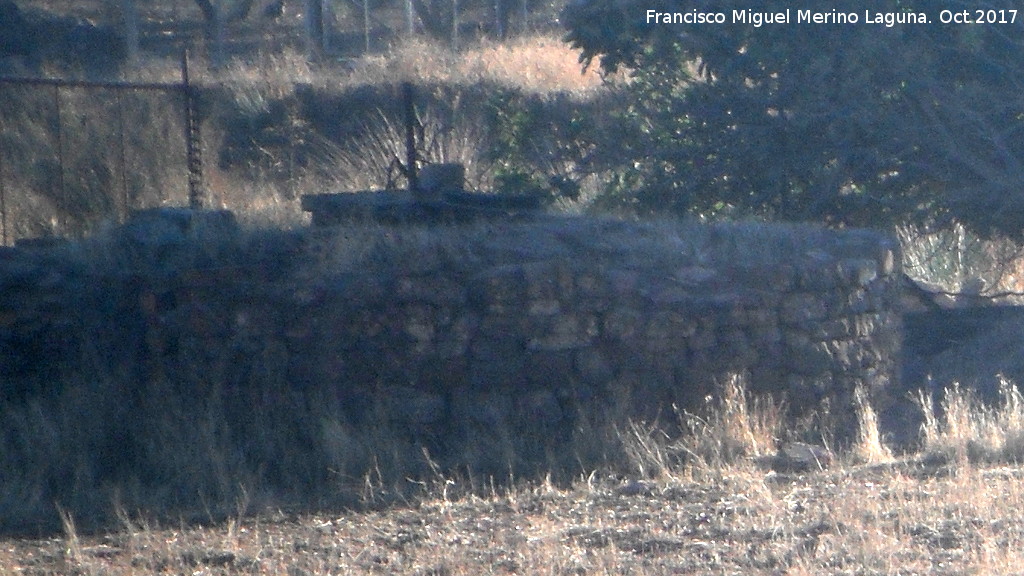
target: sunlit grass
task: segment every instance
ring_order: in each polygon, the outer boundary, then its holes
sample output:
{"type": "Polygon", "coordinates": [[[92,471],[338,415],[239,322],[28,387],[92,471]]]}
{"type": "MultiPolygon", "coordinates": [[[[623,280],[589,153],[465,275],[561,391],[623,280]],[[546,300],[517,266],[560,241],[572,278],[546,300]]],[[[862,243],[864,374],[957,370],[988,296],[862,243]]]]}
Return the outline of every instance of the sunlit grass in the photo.
{"type": "MultiPolygon", "coordinates": [[[[1024,568],[1024,492],[1021,469],[996,461],[981,464],[962,459],[945,468],[912,458],[901,465],[884,467],[843,458],[835,468],[798,475],[781,475],[750,465],[753,454],[767,451],[779,405],[766,397],[753,401],[740,380],[729,381],[716,411],[702,416],[709,425],[689,432],[689,445],[710,449],[700,466],[715,461],[717,474],[695,476],[684,471],[694,463],[663,458],[679,448],[677,441],[639,424],[631,429],[638,472],[661,455],[664,473],[617,480],[598,471],[561,486],[544,480],[465,489],[460,478],[439,475],[416,503],[363,512],[250,515],[244,502],[227,522],[207,527],[162,526],[121,510],[121,526],[104,535],[80,535],[74,517],[62,510],[63,537],[49,540],[3,542],[0,546],[0,574],[20,574],[28,570],[93,574],[139,574],[156,572],[348,574],[397,573],[424,574],[673,574],[677,573],[752,574],[1019,574],[1024,568]],[[737,444],[699,436],[726,434],[737,444]]],[[[1013,435],[1018,416],[1012,391],[1001,407],[986,410],[957,388],[943,400],[944,415],[932,413],[924,431],[926,447],[958,439],[1013,435]]],[[[867,445],[850,450],[863,458],[877,437],[868,429],[860,437],[867,445]]],[[[861,426],[870,427],[873,420],[859,403],[861,426]]]]}

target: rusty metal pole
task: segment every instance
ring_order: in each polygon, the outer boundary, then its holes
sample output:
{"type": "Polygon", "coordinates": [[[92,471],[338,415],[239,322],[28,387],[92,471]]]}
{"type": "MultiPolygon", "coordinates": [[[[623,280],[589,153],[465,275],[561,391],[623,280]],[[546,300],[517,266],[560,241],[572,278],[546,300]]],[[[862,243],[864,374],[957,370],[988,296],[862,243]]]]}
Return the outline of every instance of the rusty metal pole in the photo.
{"type": "Polygon", "coordinates": [[[59,169],[59,184],[61,200],[63,204],[60,208],[61,211],[58,217],[62,229],[59,233],[63,234],[67,233],[67,210],[69,205],[66,188],[64,170],[65,172],[62,127],[62,118],[60,96],[60,85],[54,85],[54,105],[56,117],[56,128],[57,150],[59,169]]]}
{"type": "Polygon", "coordinates": [[[117,95],[116,100],[120,138],[120,164],[122,184],[122,210],[120,216],[121,222],[126,221],[130,213],[130,202],[127,175],[126,144],[125,139],[125,126],[123,109],[124,105],[120,89],[115,91],[117,95]]]}
{"type": "Polygon", "coordinates": [[[415,131],[416,117],[414,103],[414,90],[412,82],[402,82],[402,97],[404,109],[405,123],[406,149],[406,167],[409,190],[414,193],[419,190],[417,170],[417,157],[415,131]]]}
{"type": "Polygon", "coordinates": [[[194,89],[190,83],[189,70],[189,54],[187,49],[182,52],[181,65],[182,87],[185,103],[185,132],[187,165],[188,173],[189,207],[193,209],[201,209],[203,205],[201,146],[199,126],[196,111],[194,89]]]}
{"type": "Polygon", "coordinates": [[[8,243],[8,228],[7,221],[6,198],[6,187],[4,177],[4,171],[3,154],[0,150],[0,231],[2,231],[2,236],[0,236],[0,246],[6,246],[8,243]]]}

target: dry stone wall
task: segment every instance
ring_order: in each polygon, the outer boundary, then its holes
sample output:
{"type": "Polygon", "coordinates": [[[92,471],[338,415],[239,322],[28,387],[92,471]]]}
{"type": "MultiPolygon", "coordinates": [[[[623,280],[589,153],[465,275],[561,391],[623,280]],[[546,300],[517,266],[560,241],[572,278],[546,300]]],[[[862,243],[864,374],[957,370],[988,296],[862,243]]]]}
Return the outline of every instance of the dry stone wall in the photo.
{"type": "MultiPolygon", "coordinates": [[[[12,271],[31,267],[53,301],[63,279],[75,279],[77,293],[118,294],[102,333],[115,340],[118,325],[129,331],[139,378],[176,378],[189,365],[195,373],[214,374],[226,388],[262,385],[328,389],[345,409],[351,426],[375,426],[384,421],[449,465],[465,461],[506,474],[511,461],[543,462],[598,421],[671,416],[671,406],[697,410],[730,374],[745,374],[751,390],[785,398],[795,420],[816,411],[844,430],[852,430],[853,390],[862,385],[884,412],[894,387],[900,343],[899,291],[900,257],[895,240],[875,232],[750,224],[726,226],[556,217],[438,229],[349,227],[264,235],[259,241],[231,240],[231,264],[188,245],[190,220],[164,229],[165,243],[129,227],[119,241],[122,250],[138,245],[144,265],[129,274],[90,277],[87,271],[46,275],[9,250],[0,261],[0,276],[13,285],[12,271]]],[[[52,340],[25,298],[0,302],[0,337],[21,344],[19,361],[32,361],[32,338],[52,340]],[[20,333],[31,316],[33,337],[20,333]]],[[[53,367],[54,355],[78,353],[88,336],[75,336],[74,320],[57,322],[64,348],[45,348],[53,367]]],[[[0,371],[15,372],[9,360],[0,359],[0,371]]],[[[90,319],[104,314],[103,307],[92,307],[90,319]]]]}

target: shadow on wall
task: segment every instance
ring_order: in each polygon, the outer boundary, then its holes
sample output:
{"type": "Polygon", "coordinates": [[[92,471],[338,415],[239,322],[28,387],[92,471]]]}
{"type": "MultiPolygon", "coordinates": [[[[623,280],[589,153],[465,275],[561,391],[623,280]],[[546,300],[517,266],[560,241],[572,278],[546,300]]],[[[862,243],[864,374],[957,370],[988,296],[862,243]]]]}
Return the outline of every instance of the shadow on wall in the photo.
{"type": "Polygon", "coordinates": [[[999,400],[1000,374],[1014,382],[1024,382],[1024,357],[1020,354],[1024,341],[1024,307],[999,305],[949,309],[936,309],[906,314],[904,320],[905,327],[903,372],[901,377],[906,389],[924,389],[939,395],[944,388],[956,383],[975,391],[983,402],[993,403],[999,400]]]}

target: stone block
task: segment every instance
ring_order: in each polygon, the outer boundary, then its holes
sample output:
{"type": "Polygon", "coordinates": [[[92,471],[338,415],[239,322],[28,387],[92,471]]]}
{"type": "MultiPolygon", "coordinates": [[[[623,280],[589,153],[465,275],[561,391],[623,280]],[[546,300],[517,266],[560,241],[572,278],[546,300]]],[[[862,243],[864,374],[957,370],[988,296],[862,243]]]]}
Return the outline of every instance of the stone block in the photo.
{"type": "Polygon", "coordinates": [[[835,261],[832,255],[821,249],[814,249],[804,252],[802,261],[794,266],[794,277],[798,288],[805,291],[819,291],[835,289],[840,283],[840,279],[835,271],[835,261]]]}
{"type": "Polygon", "coordinates": [[[604,385],[615,377],[615,371],[612,365],[605,356],[599,350],[592,348],[587,348],[576,351],[574,359],[574,366],[576,374],[582,382],[590,386],[599,387],[604,385]]]}
{"type": "Polygon", "coordinates": [[[795,269],[789,264],[774,264],[772,265],[758,265],[747,270],[743,270],[739,275],[750,285],[779,294],[790,292],[796,284],[797,279],[795,269]]]}
{"type": "Polygon", "coordinates": [[[469,295],[470,301],[476,308],[487,312],[499,314],[507,314],[518,313],[527,299],[527,283],[525,271],[521,265],[504,265],[489,269],[471,278],[469,284],[469,295]]]}
{"type": "Polygon", "coordinates": [[[433,353],[441,358],[453,358],[465,355],[470,341],[478,320],[473,315],[465,314],[438,328],[433,347],[433,353]]]}
{"type": "Polygon", "coordinates": [[[570,384],[574,377],[574,353],[570,350],[538,350],[528,352],[526,358],[527,372],[527,379],[530,386],[554,389],[570,384]]]}
{"type": "Polygon", "coordinates": [[[829,372],[832,368],[833,359],[826,343],[811,341],[804,333],[791,331],[784,333],[784,365],[798,375],[819,375],[829,372]]]}
{"type": "Polygon", "coordinates": [[[862,258],[853,258],[840,261],[837,265],[837,272],[839,277],[846,286],[858,288],[866,287],[877,279],[879,275],[879,265],[874,259],[862,258]]]}
{"type": "Polygon", "coordinates": [[[483,338],[500,339],[513,339],[524,340],[549,325],[549,319],[545,317],[531,316],[526,313],[522,306],[513,312],[503,313],[492,313],[481,316],[475,324],[475,334],[483,338]]]}
{"type": "Polygon", "coordinates": [[[673,279],[681,285],[688,288],[699,288],[713,284],[717,284],[722,278],[720,271],[704,266],[692,265],[679,268],[673,273],[673,279]]]}
{"type": "Polygon", "coordinates": [[[439,392],[447,392],[454,388],[463,387],[469,383],[468,374],[469,360],[464,356],[449,357],[427,356],[414,363],[409,364],[415,367],[413,386],[421,389],[439,392]]]}
{"type": "Polygon", "coordinates": [[[525,350],[520,342],[486,339],[477,339],[470,344],[469,373],[470,384],[477,390],[522,390],[527,382],[526,371],[527,367],[525,350]]]}
{"type": "Polygon", "coordinates": [[[644,326],[644,314],[635,308],[619,306],[609,310],[604,317],[602,325],[603,330],[602,334],[604,338],[617,341],[628,340],[632,340],[638,337],[644,326]]]}
{"type": "Polygon", "coordinates": [[[461,285],[453,279],[439,275],[428,275],[424,276],[406,276],[398,278],[394,283],[393,296],[399,302],[411,302],[454,307],[463,305],[466,299],[465,291],[461,285]]]}
{"type": "Polygon", "coordinates": [[[664,311],[650,315],[644,334],[644,338],[651,347],[674,348],[685,348],[687,339],[695,337],[701,327],[706,327],[710,321],[706,319],[699,320],[693,315],[676,311],[664,311]]]}
{"type": "Polygon", "coordinates": [[[838,308],[836,313],[844,316],[849,315],[856,315],[871,312],[873,307],[866,290],[862,288],[856,288],[848,292],[838,308]]]}
{"type": "Polygon", "coordinates": [[[756,362],[759,355],[754,345],[755,341],[750,338],[744,331],[736,329],[725,329],[718,338],[719,344],[717,348],[736,366],[743,367],[752,365],[756,362]]]}
{"type": "Polygon", "coordinates": [[[531,350],[565,350],[579,348],[589,345],[599,333],[597,319],[591,315],[568,314],[554,318],[545,333],[529,339],[526,347],[531,350]]]}
{"type": "Polygon", "coordinates": [[[607,279],[598,271],[591,271],[583,270],[578,273],[575,279],[574,283],[576,287],[576,298],[580,301],[584,301],[594,303],[607,303],[610,293],[610,288],[607,279]]]}
{"type": "Polygon", "coordinates": [[[557,260],[547,260],[543,261],[526,263],[522,265],[523,272],[526,284],[526,297],[532,301],[560,301],[567,302],[572,300],[574,295],[574,284],[573,272],[565,261],[557,260]]]}
{"type": "Polygon", "coordinates": [[[607,275],[612,298],[618,302],[630,302],[635,301],[635,297],[639,290],[642,284],[641,276],[637,271],[633,270],[610,270],[607,275]]]}
{"type": "Polygon", "coordinates": [[[436,424],[445,420],[448,415],[448,403],[443,395],[404,386],[391,386],[380,389],[379,393],[388,415],[391,419],[414,425],[427,425],[436,424]]]}
{"type": "Polygon", "coordinates": [[[565,415],[553,391],[546,389],[539,389],[524,393],[515,399],[515,411],[519,421],[528,426],[536,425],[547,426],[557,424],[563,420],[565,415]]]}
{"type": "Polygon", "coordinates": [[[418,354],[425,352],[434,340],[438,330],[434,309],[426,305],[410,305],[404,307],[402,316],[404,321],[403,333],[411,339],[418,354]]]}
{"type": "Polygon", "coordinates": [[[481,425],[493,431],[507,430],[513,415],[513,402],[509,393],[496,391],[488,392],[483,392],[467,390],[458,390],[453,396],[453,410],[455,417],[462,421],[481,425]]]}
{"type": "Polygon", "coordinates": [[[688,341],[689,348],[696,351],[709,349],[718,346],[717,327],[713,320],[709,319],[704,319],[698,325],[691,335],[688,341]]]}
{"type": "Polygon", "coordinates": [[[823,295],[807,292],[798,292],[786,296],[782,301],[779,316],[781,323],[789,325],[804,325],[809,322],[822,320],[828,316],[828,311],[823,295]]]}
{"type": "Polygon", "coordinates": [[[531,316],[539,316],[546,317],[558,315],[562,310],[562,306],[558,299],[531,299],[526,306],[526,312],[531,316]]]}

